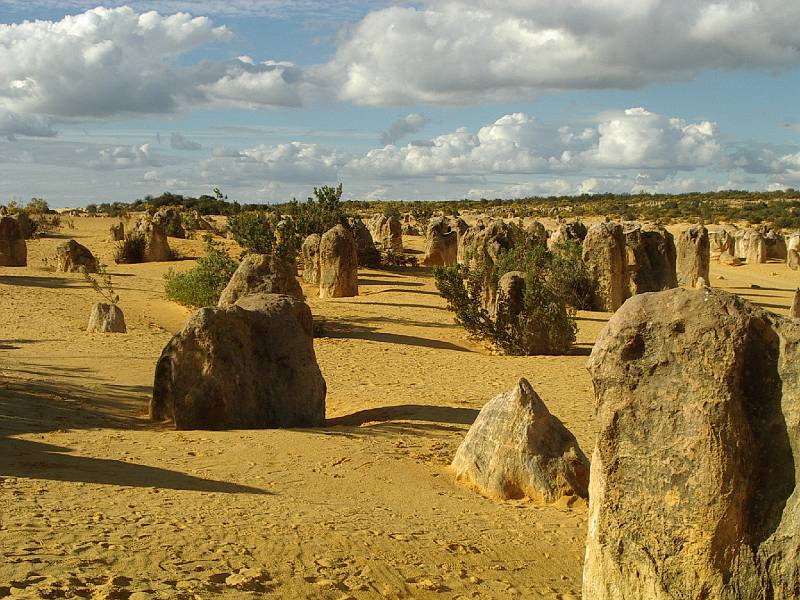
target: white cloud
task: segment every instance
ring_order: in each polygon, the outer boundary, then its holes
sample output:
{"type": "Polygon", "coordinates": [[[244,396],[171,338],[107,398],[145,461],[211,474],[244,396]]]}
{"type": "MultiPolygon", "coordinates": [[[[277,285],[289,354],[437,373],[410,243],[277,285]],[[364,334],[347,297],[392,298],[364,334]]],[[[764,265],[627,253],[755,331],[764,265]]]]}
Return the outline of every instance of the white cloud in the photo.
{"type": "Polygon", "coordinates": [[[394,121],[388,129],[381,134],[380,140],[383,145],[387,145],[395,143],[404,137],[421,131],[428,121],[426,117],[418,113],[411,113],[404,117],[394,121]]]}
{"type": "Polygon", "coordinates": [[[179,150],[194,151],[202,149],[202,145],[196,142],[190,140],[181,134],[173,131],[170,138],[170,144],[171,148],[179,150]]]}
{"type": "Polygon", "coordinates": [[[580,89],[629,89],[657,81],[686,78],[706,69],[790,68],[800,64],[800,3],[781,0],[722,0],[713,4],[702,0],[643,0],[634,2],[619,0],[522,0],[499,2],[492,0],[443,0],[430,2],[426,8],[392,7],[372,12],[361,21],[324,70],[341,85],[339,98],[361,104],[462,103],[525,98],[540,93],[580,89]]]}
{"type": "Polygon", "coordinates": [[[139,146],[120,146],[100,150],[97,159],[90,162],[89,165],[94,168],[101,169],[124,169],[154,165],[155,161],[151,156],[149,143],[139,146]]]}
{"type": "Polygon", "coordinates": [[[621,113],[608,115],[598,126],[598,145],[584,154],[590,164],[620,168],[657,168],[690,169],[709,164],[719,156],[720,147],[715,138],[716,126],[712,122],[688,123],[681,119],[667,117],[649,112],[641,108],[630,108],[621,113]]]}
{"type": "Polygon", "coordinates": [[[524,113],[506,115],[472,133],[464,128],[434,138],[424,144],[411,143],[401,147],[391,145],[370,151],[346,164],[346,172],[389,178],[464,175],[572,172],[588,167],[599,167],[619,169],[659,169],[690,170],[713,163],[720,155],[720,147],[716,140],[716,126],[709,122],[692,123],[652,113],[640,108],[633,108],[623,112],[601,115],[595,127],[574,129],[569,126],[551,127],[524,113]]]}

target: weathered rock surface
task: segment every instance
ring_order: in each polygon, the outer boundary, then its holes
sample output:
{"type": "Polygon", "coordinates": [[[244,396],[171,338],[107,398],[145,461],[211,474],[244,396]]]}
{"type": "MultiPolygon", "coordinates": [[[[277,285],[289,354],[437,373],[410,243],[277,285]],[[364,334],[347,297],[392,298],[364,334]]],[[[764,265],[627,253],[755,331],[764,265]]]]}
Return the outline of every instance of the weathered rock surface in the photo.
{"type": "Polygon", "coordinates": [[[115,225],[112,224],[109,228],[109,241],[121,241],[125,239],[125,231],[124,224],[121,222],[115,225]]]}
{"type": "Polygon", "coordinates": [[[628,289],[628,280],[626,270],[626,249],[622,226],[616,223],[597,223],[590,227],[583,244],[583,259],[594,285],[591,301],[593,310],[604,311],[615,311],[626,300],[628,289]]]}
{"type": "Polygon", "coordinates": [[[379,265],[380,261],[380,254],[367,227],[360,218],[354,217],[349,219],[350,227],[353,233],[356,244],[358,260],[358,265],[363,266],[374,267],[379,265]]]}
{"type": "Polygon", "coordinates": [[[182,239],[186,237],[186,232],[183,226],[182,218],[180,212],[176,209],[172,207],[161,207],[152,217],[153,222],[161,227],[165,234],[170,237],[180,238],[182,239]]]}
{"type": "Polygon", "coordinates": [[[304,241],[301,247],[301,251],[303,258],[303,271],[302,276],[304,281],[311,284],[318,285],[320,281],[320,263],[319,248],[321,237],[317,234],[310,234],[304,241]]]}
{"type": "Polygon", "coordinates": [[[756,229],[749,228],[737,230],[734,234],[735,246],[734,256],[742,259],[749,264],[765,263],[767,260],[767,246],[763,235],[756,229]]]}
{"type": "Polygon", "coordinates": [[[787,265],[790,269],[794,270],[798,270],[800,267],[800,254],[797,250],[793,249],[789,249],[787,252],[787,265]]]}
{"type": "Polygon", "coordinates": [[[551,503],[565,496],[587,497],[589,463],[574,437],[556,417],[552,415],[526,379],[520,379],[514,388],[490,400],[481,410],[455,455],[452,466],[458,479],[474,486],[485,496],[502,499],[525,498],[551,503]]]}
{"type": "Polygon", "coordinates": [[[374,241],[375,245],[386,251],[391,251],[399,254],[403,252],[402,231],[402,224],[399,218],[393,215],[388,217],[382,214],[374,216],[369,222],[368,227],[374,241]]]}
{"type": "Polygon", "coordinates": [[[319,251],[320,261],[320,298],[326,298],[358,296],[358,265],[356,245],[352,232],[341,224],[327,231],[321,238],[319,251]]]}
{"type": "Polygon", "coordinates": [[[24,239],[30,239],[33,235],[35,228],[27,212],[23,211],[19,211],[12,217],[18,222],[20,234],[24,239]]]}
{"type": "Polygon", "coordinates": [[[582,241],[588,233],[587,226],[580,221],[576,220],[571,222],[563,222],[559,223],[551,234],[550,239],[553,244],[570,240],[577,240],[582,241]]]}
{"type": "Polygon", "coordinates": [[[162,226],[151,218],[147,217],[142,217],[137,223],[133,231],[128,235],[137,236],[142,236],[144,240],[144,249],[142,258],[144,262],[164,262],[172,259],[172,252],[169,246],[166,234],[162,226]]]}
{"type": "Polygon", "coordinates": [[[73,239],[71,239],[56,246],[56,267],[58,271],[65,272],[79,272],[83,266],[89,273],[95,273],[98,269],[98,262],[90,250],[73,239]]]}
{"type": "Polygon", "coordinates": [[[217,305],[221,307],[234,305],[240,298],[253,294],[284,294],[302,300],[304,299],[302,289],[296,277],[296,267],[294,263],[285,263],[268,255],[262,254],[250,254],[244,257],[221,294],[217,305]]]}
{"type": "Polygon", "coordinates": [[[800,318],[800,288],[797,288],[794,295],[792,304],[789,311],[789,316],[792,318],[800,318]]]}
{"type": "Polygon", "coordinates": [[[696,287],[698,279],[702,278],[706,283],[710,278],[709,274],[710,260],[710,243],[708,231],[703,225],[695,225],[685,230],[679,235],[676,247],[677,258],[676,263],[676,268],[678,283],[690,287],[696,287]]]}
{"type": "Polygon", "coordinates": [[[313,347],[313,324],[310,309],[304,302],[285,295],[259,294],[243,297],[234,306],[205,308],[196,312],[166,346],[157,364],[150,413],[151,418],[156,420],[173,419],[177,429],[218,429],[317,426],[324,422],[326,385],[318,366],[313,347]]]}
{"type": "Polygon", "coordinates": [[[717,257],[725,251],[734,256],[735,250],[735,241],[733,236],[726,228],[721,228],[709,234],[710,240],[710,250],[711,254],[717,257]]]}
{"type": "Polygon", "coordinates": [[[87,332],[111,333],[126,333],[127,330],[123,312],[116,304],[102,303],[95,303],[92,307],[87,328],[87,332]]]}
{"type": "Polygon", "coordinates": [[[787,246],[786,241],[780,233],[774,230],[770,230],[764,235],[764,239],[766,247],[767,259],[786,260],[787,256],[787,246]]]}
{"type": "Polygon", "coordinates": [[[793,598],[800,596],[800,376],[800,322],[781,318],[718,289],[678,289],[632,297],[612,317],[597,341],[587,365],[594,382],[599,432],[591,464],[589,530],[583,579],[584,600],[744,599],[793,598]]]}
{"type": "Polygon", "coordinates": [[[8,216],[4,216],[0,218],[0,266],[13,267],[23,267],[27,265],[27,247],[25,239],[21,233],[18,221],[12,217],[8,216]]]}
{"type": "Polygon", "coordinates": [[[548,240],[549,234],[545,226],[541,222],[537,221],[532,221],[525,229],[526,233],[537,240],[544,245],[546,245],[548,240]]]}
{"type": "Polygon", "coordinates": [[[655,224],[632,222],[625,222],[622,229],[626,240],[626,248],[627,260],[626,270],[628,277],[629,296],[647,292],[658,291],[677,287],[676,260],[676,251],[673,236],[663,226],[655,224]]]}
{"type": "Polygon", "coordinates": [[[458,245],[458,231],[451,228],[451,224],[446,218],[440,217],[435,217],[430,219],[426,231],[426,236],[425,257],[422,264],[429,266],[448,266],[457,263],[458,245]]]}

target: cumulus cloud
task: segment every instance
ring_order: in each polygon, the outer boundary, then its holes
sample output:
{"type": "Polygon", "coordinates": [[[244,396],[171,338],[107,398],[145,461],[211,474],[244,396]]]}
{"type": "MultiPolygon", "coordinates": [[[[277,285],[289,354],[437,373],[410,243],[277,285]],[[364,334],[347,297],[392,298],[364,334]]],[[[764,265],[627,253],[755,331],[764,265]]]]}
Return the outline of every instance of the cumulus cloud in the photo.
{"type": "Polygon", "coordinates": [[[524,113],[515,113],[503,116],[473,133],[464,128],[433,138],[426,144],[410,144],[400,147],[390,145],[380,149],[375,149],[349,162],[346,168],[352,172],[383,177],[426,177],[446,175],[463,175],[571,172],[588,167],[602,167],[618,169],[659,169],[690,170],[710,164],[720,155],[720,147],[715,137],[716,125],[710,122],[693,123],[652,113],[640,108],[632,108],[619,113],[602,114],[594,127],[573,128],[569,126],[552,127],[524,113]]]}
{"type": "Polygon", "coordinates": [[[8,138],[10,140],[15,140],[16,136],[37,137],[54,137],[58,134],[53,128],[52,120],[43,116],[32,114],[18,113],[6,110],[0,109],[0,136],[8,138]]]}
{"type": "Polygon", "coordinates": [[[351,36],[340,45],[333,60],[324,67],[330,77],[340,83],[340,99],[362,104],[461,103],[524,98],[540,93],[581,89],[629,89],[655,82],[689,77],[705,69],[791,68],[800,64],[800,4],[781,0],[723,0],[712,3],[701,0],[652,0],[637,2],[618,0],[515,0],[500,3],[494,0],[439,0],[420,8],[395,6],[371,12],[355,28],[351,36]]]}
{"type": "Polygon", "coordinates": [[[418,132],[425,126],[428,121],[426,117],[418,113],[411,113],[404,117],[394,121],[388,129],[381,134],[380,140],[383,145],[387,145],[395,143],[404,137],[418,132]]]}
{"type": "Polygon", "coordinates": [[[119,146],[112,148],[101,149],[98,153],[98,158],[89,163],[90,166],[97,169],[124,169],[154,165],[155,161],[151,155],[149,143],[139,146],[119,146]]]}
{"type": "Polygon", "coordinates": [[[179,150],[194,151],[202,149],[202,145],[201,144],[190,140],[181,134],[173,131],[170,138],[170,144],[171,148],[179,150]]]}
{"type": "Polygon", "coordinates": [[[228,40],[232,37],[228,28],[215,26],[208,18],[181,13],[165,16],[153,11],[140,14],[128,6],[117,8],[100,7],[57,21],[38,21],[0,26],[0,109],[22,113],[33,113],[64,118],[97,118],[141,114],[171,113],[183,107],[199,104],[244,104],[254,106],[295,106],[302,103],[301,91],[305,82],[303,73],[289,63],[271,62],[254,63],[248,56],[221,62],[182,64],[175,59],[210,43],[228,40]]]}

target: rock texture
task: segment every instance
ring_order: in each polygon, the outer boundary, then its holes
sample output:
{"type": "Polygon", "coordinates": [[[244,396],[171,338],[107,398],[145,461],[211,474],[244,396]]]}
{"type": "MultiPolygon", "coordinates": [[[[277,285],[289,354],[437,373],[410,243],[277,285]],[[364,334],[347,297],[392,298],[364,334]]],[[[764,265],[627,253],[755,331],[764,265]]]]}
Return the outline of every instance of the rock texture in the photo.
{"type": "Polygon", "coordinates": [[[587,226],[580,221],[576,220],[571,222],[560,222],[550,236],[551,242],[553,244],[570,240],[577,240],[582,241],[586,236],[588,232],[587,226]]]}
{"type": "Polygon", "coordinates": [[[793,249],[789,249],[787,252],[787,257],[786,261],[789,268],[793,270],[798,270],[800,267],[800,254],[797,250],[793,249]]]}
{"type": "Polygon", "coordinates": [[[566,496],[587,497],[589,463],[574,437],[556,417],[552,415],[526,379],[520,379],[514,388],[490,400],[481,410],[455,455],[452,466],[458,479],[474,486],[485,496],[502,499],[526,498],[549,503],[555,502],[566,496]]]}
{"type": "Polygon", "coordinates": [[[427,266],[448,266],[457,263],[458,245],[458,231],[451,228],[450,222],[445,217],[435,217],[430,219],[426,231],[425,257],[422,263],[427,266]]]}
{"type": "Polygon", "coordinates": [[[27,212],[23,211],[19,211],[12,217],[18,222],[20,234],[23,239],[30,239],[33,235],[35,228],[27,212]]]}
{"type": "Polygon", "coordinates": [[[243,259],[222,292],[217,305],[221,307],[234,305],[240,298],[253,294],[284,294],[302,300],[304,299],[302,289],[296,277],[296,267],[293,263],[286,263],[264,254],[250,254],[243,259]]]}
{"type": "Polygon", "coordinates": [[[74,239],[70,239],[56,247],[56,267],[58,271],[65,272],[79,272],[83,266],[88,272],[93,273],[97,272],[98,268],[98,262],[89,249],[75,241],[74,239]]]}
{"type": "Polygon", "coordinates": [[[622,226],[616,223],[598,223],[590,227],[583,244],[583,259],[592,280],[594,287],[591,299],[592,309],[600,311],[616,311],[626,299],[628,290],[627,286],[628,280],[626,270],[626,249],[622,226]]]}
{"type": "Polygon", "coordinates": [[[320,298],[326,298],[358,296],[358,265],[356,245],[352,232],[342,225],[338,225],[328,231],[321,237],[319,253],[320,259],[320,298]]]}
{"type": "Polygon", "coordinates": [[[710,251],[713,256],[717,257],[725,251],[734,256],[735,250],[735,241],[733,236],[726,228],[721,228],[716,231],[709,234],[710,240],[710,251]]]}
{"type": "Polygon", "coordinates": [[[8,216],[4,216],[0,218],[0,266],[13,267],[23,267],[27,265],[27,247],[25,239],[21,233],[18,221],[12,217],[8,216]]]}
{"type": "Polygon", "coordinates": [[[800,323],[778,317],[723,291],[711,289],[693,290],[681,288],[632,298],[612,317],[597,341],[587,365],[594,383],[599,431],[591,465],[589,530],[583,579],[584,600],[744,599],[793,598],[800,596],[800,377],[800,323]]]}
{"type": "Polygon", "coordinates": [[[786,241],[782,235],[777,231],[773,230],[768,230],[764,236],[765,243],[766,247],[767,259],[786,260],[787,256],[787,246],[786,241]]]}
{"type": "Polygon", "coordinates": [[[317,234],[310,234],[304,241],[301,247],[301,251],[303,258],[303,271],[302,276],[304,281],[311,284],[318,285],[320,281],[320,260],[319,249],[321,237],[317,234]]]}
{"type": "Polygon", "coordinates": [[[677,287],[676,258],[676,251],[673,236],[662,225],[633,222],[625,222],[623,226],[623,234],[625,235],[627,260],[626,270],[628,278],[629,296],[643,293],[663,290],[677,287]]]}
{"type": "Polygon", "coordinates": [[[205,308],[196,312],[166,346],[157,364],[150,413],[151,418],[156,420],[173,419],[176,429],[219,429],[318,426],[324,422],[326,385],[318,366],[313,347],[313,324],[310,309],[304,302],[285,295],[260,294],[243,297],[234,306],[205,308]]]}
{"type": "Polygon", "coordinates": [[[708,231],[703,225],[695,225],[679,234],[676,250],[677,255],[676,268],[678,283],[690,287],[696,287],[698,279],[702,278],[706,282],[710,280],[709,272],[710,260],[710,243],[708,231]]]}
{"type": "Polygon", "coordinates": [[[87,332],[111,333],[126,333],[127,330],[123,312],[117,305],[106,303],[95,303],[92,307],[87,328],[87,332]]]}
{"type": "Polygon", "coordinates": [[[142,258],[144,262],[165,262],[172,259],[172,252],[169,246],[166,234],[162,226],[151,218],[144,217],[137,222],[131,235],[136,236],[142,236],[144,240],[144,249],[142,258]]]}
{"type": "Polygon", "coordinates": [[[512,319],[516,318],[522,311],[524,307],[525,279],[525,274],[520,271],[511,271],[504,274],[499,278],[495,303],[490,313],[494,318],[498,313],[501,303],[505,303],[508,307],[508,316],[512,319]]]}
{"type": "Polygon", "coordinates": [[[350,227],[353,233],[356,244],[358,260],[358,264],[362,266],[375,267],[380,264],[380,254],[375,245],[368,228],[360,218],[354,217],[349,219],[350,227]]]}
{"type": "Polygon", "coordinates": [[[800,288],[797,288],[794,295],[792,304],[789,310],[789,314],[790,318],[800,318],[800,288]]]}
{"type": "Polygon", "coordinates": [[[111,225],[109,228],[109,241],[123,241],[125,238],[125,231],[124,224],[121,222],[115,225],[111,225]]]}
{"type": "Polygon", "coordinates": [[[525,228],[526,233],[546,246],[549,235],[548,231],[542,223],[538,221],[534,221],[525,228]]]}
{"type": "Polygon", "coordinates": [[[386,251],[391,251],[399,254],[403,252],[402,231],[402,224],[400,220],[397,216],[387,216],[380,214],[373,217],[369,222],[369,230],[373,238],[375,245],[386,251]]]}
{"type": "Polygon", "coordinates": [[[186,237],[186,232],[183,226],[181,214],[177,209],[170,207],[162,207],[151,217],[155,224],[159,225],[166,235],[170,237],[180,238],[182,239],[186,237]]]}
{"type": "Polygon", "coordinates": [[[756,229],[749,228],[737,230],[734,234],[735,246],[734,256],[742,259],[749,264],[765,263],[767,260],[767,248],[766,241],[763,235],[756,229]]]}

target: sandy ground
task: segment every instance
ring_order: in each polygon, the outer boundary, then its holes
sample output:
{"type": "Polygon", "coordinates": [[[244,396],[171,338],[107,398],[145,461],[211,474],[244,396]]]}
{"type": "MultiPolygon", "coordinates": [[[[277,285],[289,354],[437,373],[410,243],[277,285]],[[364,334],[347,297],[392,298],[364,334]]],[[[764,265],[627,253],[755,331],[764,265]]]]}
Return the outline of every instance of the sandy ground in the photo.
{"type": "MultiPolygon", "coordinates": [[[[163,275],[168,268],[191,268],[191,259],[168,264],[113,265],[113,243],[104,241],[111,219],[74,218],[75,229],[65,229],[56,237],[30,242],[28,268],[0,268],[0,548],[0,597],[175,598],[579,598],[587,506],[541,506],[522,501],[495,503],[454,482],[447,465],[482,404],[523,376],[529,379],[549,407],[572,430],[585,452],[591,454],[594,434],[591,381],[584,367],[590,348],[609,314],[580,312],[578,345],[573,356],[504,358],[467,339],[437,295],[430,274],[422,269],[362,270],[358,298],[323,301],[307,288],[308,301],[326,336],[314,341],[318,359],[328,385],[328,426],[313,430],[203,431],[177,432],[150,423],[145,416],[156,359],[171,336],[191,312],[163,298],[163,275]],[[70,236],[86,245],[109,264],[130,331],[123,336],[85,333],[90,305],[99,299],[79,275],[52,272],[54,246],[70,236]]],[[[779,313],[785,313],[800,277],[781,263],[735,267],[712,265],[711,285],[727,289],[779,313]]],[[[202,241],[169,240],[186,257],[202,254],[202,241]]],[[[422,248],[422,238],[407,238],[412,248],[422,248]]]]}

